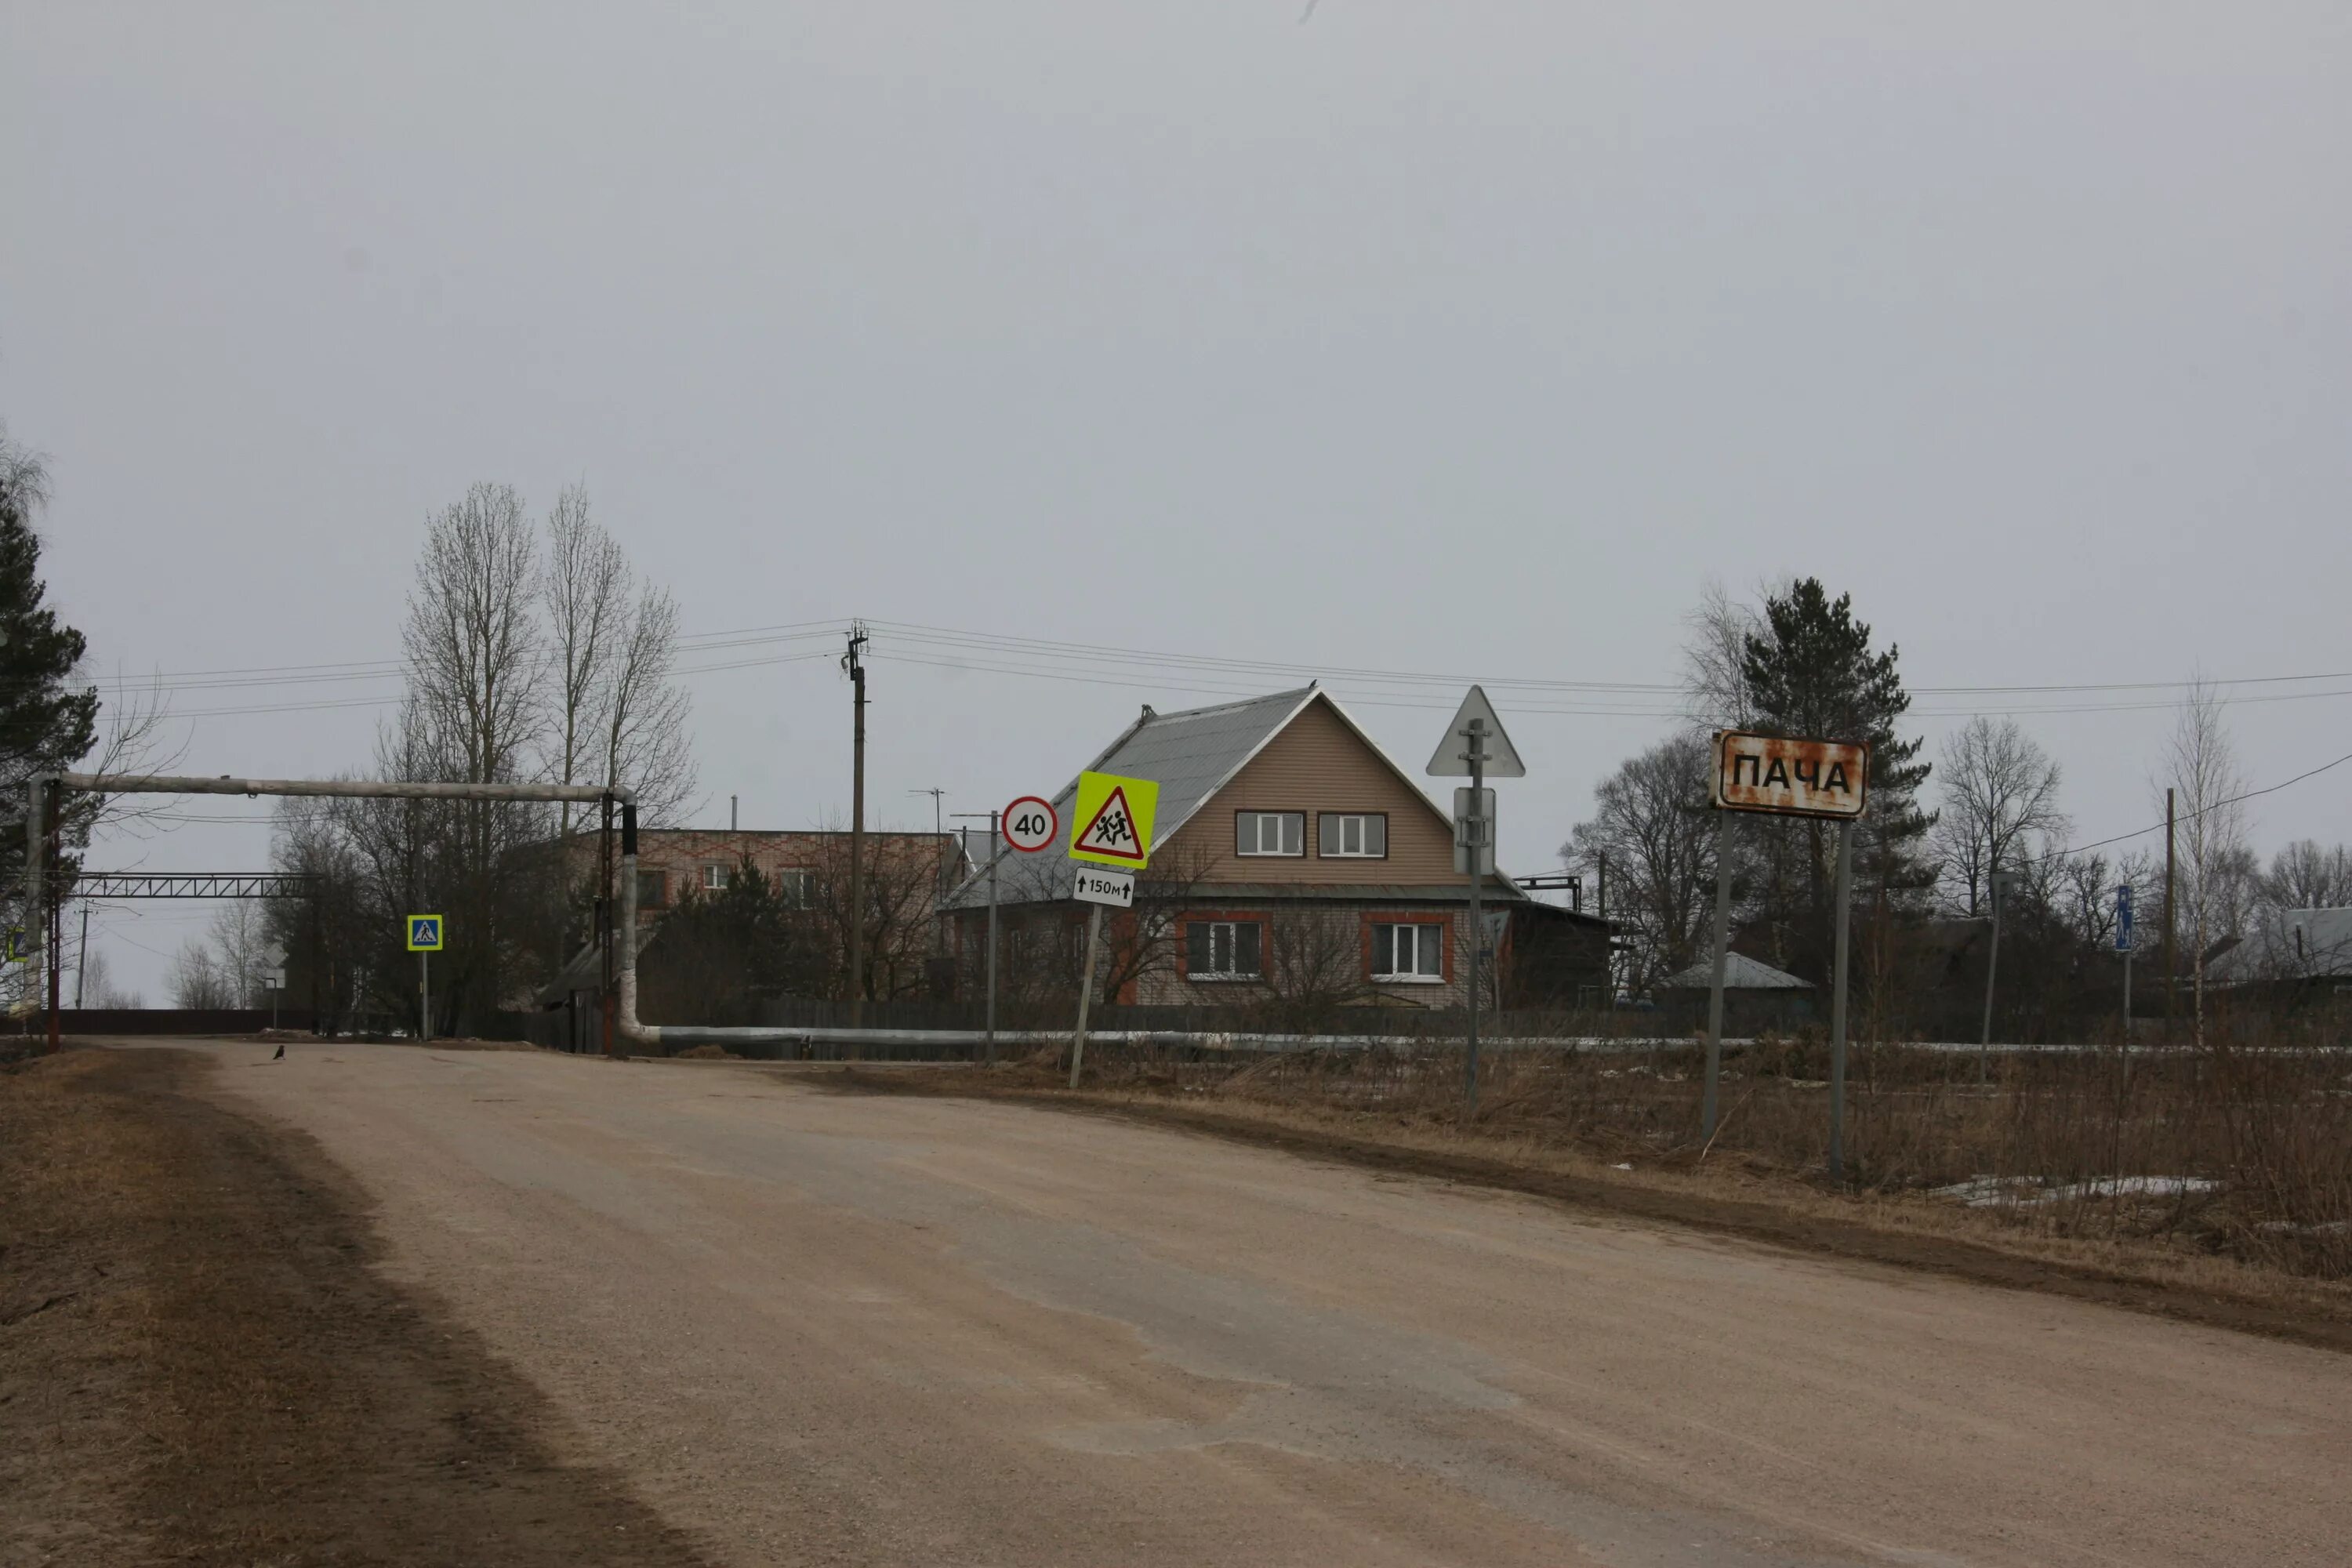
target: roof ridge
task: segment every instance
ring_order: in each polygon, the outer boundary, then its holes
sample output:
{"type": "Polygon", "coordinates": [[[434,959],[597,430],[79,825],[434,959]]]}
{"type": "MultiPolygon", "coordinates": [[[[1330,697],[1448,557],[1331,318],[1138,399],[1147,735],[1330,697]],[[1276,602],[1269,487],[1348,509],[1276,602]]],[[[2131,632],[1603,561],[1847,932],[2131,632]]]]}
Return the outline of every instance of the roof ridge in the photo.
{"type": "Polygon", "coordinates": [[[1258,704],[1278,700],[1295,701],[1319,689],[1318,682],[1310,681],[1307,686],[1245,698],[1224,703],[1170,712],[1150,711],[1150,721],[1156,723],[1164,723],[1171,721],[1217,715],[1234,711],[1258,704]]]}

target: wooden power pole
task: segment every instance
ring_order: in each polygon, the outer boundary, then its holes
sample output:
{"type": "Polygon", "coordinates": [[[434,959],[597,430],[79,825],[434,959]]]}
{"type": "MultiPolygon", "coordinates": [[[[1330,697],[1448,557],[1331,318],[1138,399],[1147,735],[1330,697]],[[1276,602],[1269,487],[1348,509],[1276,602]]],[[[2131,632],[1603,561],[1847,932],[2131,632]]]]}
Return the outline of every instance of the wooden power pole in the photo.
{"type": "Polygon", "coordinates": [[[854,725],[853,797],[850,858],[849,907],[847,910],[850,1027],[862,1027],[865,976],[863,880],[866,720],[866,680],[861,651],[867,639],[861,623],[853,623],[844,663],[854,685],[854,725]]]}
{"type": "Polygon", "coordinates": [[[2168,787],[2167,792],[2165,889],[2163,944],[2163,970],[2166,991],[2166,1042],[2168,1046],[2174,1038],[2176,939],[2175,887],[2175,789],[2168,787]]]}

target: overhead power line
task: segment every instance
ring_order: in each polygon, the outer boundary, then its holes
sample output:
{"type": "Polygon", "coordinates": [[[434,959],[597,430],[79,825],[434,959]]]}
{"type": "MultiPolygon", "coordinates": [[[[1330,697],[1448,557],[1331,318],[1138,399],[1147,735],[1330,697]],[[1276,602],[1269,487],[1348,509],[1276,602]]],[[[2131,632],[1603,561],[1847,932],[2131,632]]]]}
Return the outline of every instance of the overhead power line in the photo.
{"type": "MultiPolygon", "coordinates": [[[[2283,781],[2227,798],[2176,816],[2176,823],[2193,820],[2207,813],[2275,793],[2327,772],[2352,760],[2350,752],[2283,781]]],[[[2072,846],[2029,858],[2027,864],[2037,864],[2066,858],[2165,830],[2168,824],[2159,820],[2149,826],[2079,846],[2072,846]]]]}
{"type": "MultiPolygon", "coordinates": [[[[1591,680],[1302,663],[1024,637],[912,623],[875,622],[874,657],[910,664],[1104,687],[1242,697],[1263,694],[1268,682],[1300,683],[1313,677],[1343,685],[1357,704],[1407,709],[1452,708],[1458,688],[1476,680],[1506,698],[1512,711],[1529,715],[1664,720],[1687,719],[1679,685],[1656,681],[1591,680]]],[[[2144,681],[1921,686],[1913,694],[1924,698],[2116,698],[2113,700],[1974,702],[1914,708],[1915,719],[1963,718],[1983,713],[2032,717],[2162,710],[2175,705],[2158,693],[2179,691],[2190,681],[2144,681]]],[[[139,691],[172,692],[399,681],[406,672],[404,660],[354,660],[305,665],[236,667],[102,680],[119,696],[139,691]]],[[[849,623],[845,619],[720,629],[682,637],[680,652],[703,655],[834,641],[849,623]]],[[[2352,671],[2223,678],[2205,684],[2224,689],[2256,689],[2231,700],[2243,705],[2352,697],[2352,686],[2284,692],[2259,689],[2352,679],[2352,671]]],[[[376,695],[226,704],[174,712],[177,719],[392,706],[402,699],[396,691],[376,695]]],[[[674,674],[688,678],[832,657],[819,648],[678,666],[674,674]]]]}

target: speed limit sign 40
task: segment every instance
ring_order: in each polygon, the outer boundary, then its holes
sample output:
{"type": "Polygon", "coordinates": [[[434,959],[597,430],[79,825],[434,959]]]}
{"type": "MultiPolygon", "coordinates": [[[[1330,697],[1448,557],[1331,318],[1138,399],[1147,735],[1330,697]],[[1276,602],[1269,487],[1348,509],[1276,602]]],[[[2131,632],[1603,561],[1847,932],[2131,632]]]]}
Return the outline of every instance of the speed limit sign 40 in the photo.
{"type": "Polygon", "coordinates": [[[1058,837],[1058,816],[1052,804],[1039,797],[1024,796],[1016,799],[1006,807],[1002,819],[1002,834],[1010,847],[1025,853],[1038,852],[1051,846],[1058,837]]]}

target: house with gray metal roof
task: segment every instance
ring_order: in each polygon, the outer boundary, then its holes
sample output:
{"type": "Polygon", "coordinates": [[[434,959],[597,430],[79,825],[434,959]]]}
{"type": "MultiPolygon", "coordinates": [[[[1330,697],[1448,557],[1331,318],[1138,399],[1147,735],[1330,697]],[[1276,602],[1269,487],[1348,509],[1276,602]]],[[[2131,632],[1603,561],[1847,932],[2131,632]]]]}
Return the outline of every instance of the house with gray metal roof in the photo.
{"type": "MultiPolygon", "coordinates": [[[[1139,879],[1135,907],[1108,922],[1104,995],[1112,1001],[1211,1005],[1301,997],[1352,1005],[1452,1006],[1467,999],[1467,878],[1454,870],[1452,821],[1327,690],[1312,685],[1260,698],[1164,714],[1150,707],[1087,763],[1085,770],[1150,779],[1160,785],[1152,861],[1139,879]]],[[[1489,876],[1483,889],[1502,1001],[1518,1005],[1574,1005],[1606,995],[1606,922],[1531,899],[1507,877],[1489,876]]],[[[1051,848],[1027,855],[1003,846],[945,903],[958,925],[963,973],[982,972],[992,878],[1002,920],[1014,923],[1011,963],[1037,960],[1040,935],[1054,963],[1065,963],[1080,906],[1070,900],[1076,864],[1066,856],[1076,777],[1053,798],[1062,828],[1051,848]]]]}

